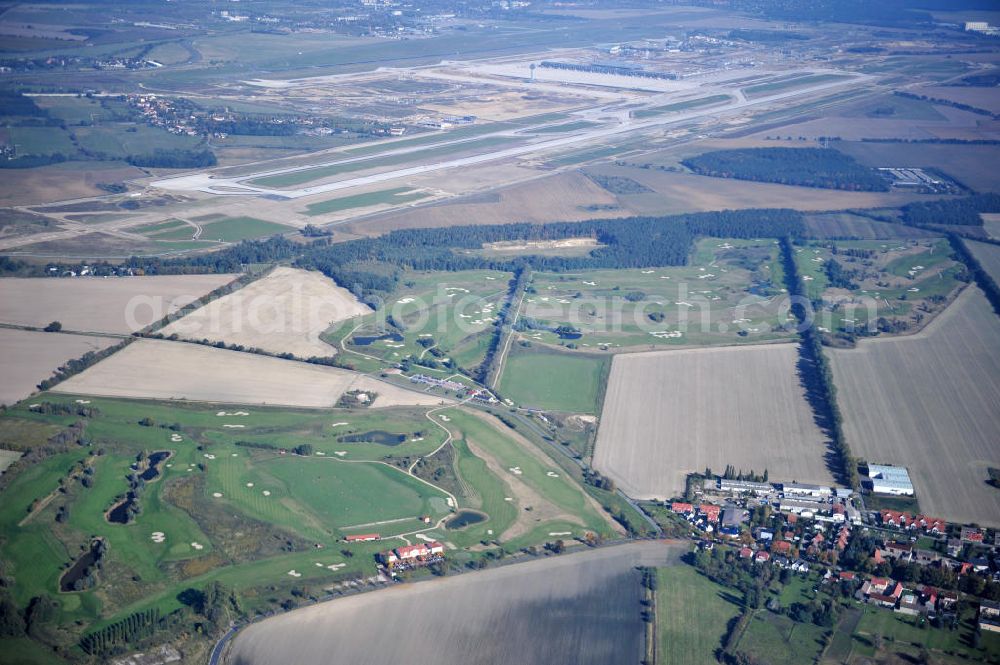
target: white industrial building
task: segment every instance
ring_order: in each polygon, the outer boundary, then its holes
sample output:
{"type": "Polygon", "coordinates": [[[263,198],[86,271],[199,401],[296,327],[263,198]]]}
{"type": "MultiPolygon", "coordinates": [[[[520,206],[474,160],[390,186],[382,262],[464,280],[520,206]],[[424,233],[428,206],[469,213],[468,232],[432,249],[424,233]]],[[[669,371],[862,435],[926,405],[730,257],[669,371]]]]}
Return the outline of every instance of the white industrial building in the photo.
{"type": "Polygon", "coordinates": [[[868,476],[872,484],[873,493],[914,496],[914,489],[906,468],[887,465],[868,464],[868,476]]]}

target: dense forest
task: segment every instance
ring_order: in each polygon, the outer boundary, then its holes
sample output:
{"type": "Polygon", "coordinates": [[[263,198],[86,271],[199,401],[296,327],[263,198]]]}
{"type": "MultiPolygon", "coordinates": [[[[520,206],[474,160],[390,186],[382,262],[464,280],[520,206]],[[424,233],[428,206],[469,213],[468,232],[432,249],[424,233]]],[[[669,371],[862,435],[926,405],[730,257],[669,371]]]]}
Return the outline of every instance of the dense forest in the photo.
{"type": "MultiPolygon", "coordinates": [[[[752,209],[656,217],[640,217],[552,223],[541,225],[522,223],[516,224],[399,230],[383,236],[336,243],[326,236],[304,245],[280,236],[254,241],[245,241],[217,252],[180,258],[132,257],[120,267],[103,264],[91,265],[94,274],[118,274],[122,269],[153,274],[174,274],[240,272],[245,265],[289,261],[299,267],[321,271],[374,307],[382,297],[395,289],[403,269],[449,271],[487,269],[515,272],[526,264],[537,270],[560,272],[585,269],[638,268],[686,264],[696,236],[747,238],[800,236],[803,226],[801,213],[784,209],[752,209]],[[582,256],[487,256],[473,252],[487,243],[516,240],[552,240],[578,237],[594,237],[603,245],[582,256]]],[[[0,274],[44,275],[53,267],[58,275],[75,267],[55,264],[33,268],[18,259],[0,260],[0,274]]]]}
{"type": "Polygon", "coordinates": [[[682,160],[683,165],[701,175],[822,188],[856,191],[889,191],[889,182],[876,171],[860,164],[851,157],[836,150],[816,148],[747,148],[715,151],[682,160]]]}
{"type": "Polygon", "coordinates": [[[993,213],[1000,212],[1000,193],[978,194],[960,199],[926,201],[910,203],[902,208],[904,223],[913,226],[932,226],[936,225],[957,226],[983,226],[983,221],[979,213],[993,213]]]}
{"type": "Polygon", "coordinates": [[[210,149],[194,150],[168,150],[158,149],[151,153],[140,155],[132,155],[127,158],[127,162],[134,166],[152,168],[197,168],[213,166],[218,162],[214,154],[210,149]]]}

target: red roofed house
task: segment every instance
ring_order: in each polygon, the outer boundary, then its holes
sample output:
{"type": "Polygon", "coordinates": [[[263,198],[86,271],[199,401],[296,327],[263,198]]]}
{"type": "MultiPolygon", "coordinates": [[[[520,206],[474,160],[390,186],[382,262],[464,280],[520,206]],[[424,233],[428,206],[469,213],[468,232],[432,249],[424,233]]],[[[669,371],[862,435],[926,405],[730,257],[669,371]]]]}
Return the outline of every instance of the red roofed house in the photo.
{"type": "Polygon", "coordinates": [[[915,524],[926,531],[932,533],[938,534],[945,533],[947,529],[947,523],[942,519],[921,515],[916,518],[915,524]]]}
{"type": "Polygon", "coordinates": [[[740,558],[745,559],[749,558],[753,555],[753,551],[748,547],[743,547],[740,551],[740,558]]]}
{"type": "Polygon", "coordinates": [[[769,561],[770,557],[769,553],[765,551],[758,551],[755,557],[755,561],[759,563],[763,563],[769,561]]]}
{"type": "Polygon", "coordinates": [[[721,509],[721,507],[713,504],[701,504],[699,507],[699,511],[703,514],[709,522],[718,522],[721,509]]]}
{"type": "Polygon", "coordinates": [[[671,510],[676,513],[683,514],[689,514],[694,512],[694,508],[692,504],[688,503],[680,502],[673,502],[671,506],[671,510]]]}
{"type": "Polygon", "coordinates": [[[349,535],[345,537],[345,541],[349,543],[356,542],[363,542],[376,541],[380,540],[380,534],[360,534],[358,535],[349,535]]]}
{"type": "Polygon", "coordinates": [[[960,537],[963,542],[971,542],[982,543],[984,538],[983,530],[971,527],[962,527],[960,537]]]}
{"type": "Polygon", "coordinates": [[[792,543],[787,541],[779,540],[773,542],[771,548],[773,552],[781,554],[788,554],[791,550],[792,543]]]}
{"type": "Polygon", "coordinates": [[[841,551],[845,550],[848,543],[850,531],[846,526],[840,529],[837,540],[835,544],[836,549],[841,551]]]}
{"type": "Polygon", "coordinates": [[[853,581],[856,576],[854,572],[846,571],[841,571],[839,574],[839,579],[843,581],[853,581]]]}
{"type": "Polygon", "coordinates": [[[876,565],[884,562],[884,559],[879,549],[875,549],[873,555],[873,560],[876,565]]]}
{"type": "Polygon", "coordinates": [[[869,600],[873,600],[881,605],[894,608],[903,592],[903,588],[902,584],[888,578],[873,578],[869,581],[866,581],[861,590],[862,594],[869,600]]]}
{"type": "Polygon", "coordinates": [[[883,525],[901,528],[906,528],[913,521],[911,516],[904,512],[897,511],[886,509],[881,510],[881,520],[883,525]]]}

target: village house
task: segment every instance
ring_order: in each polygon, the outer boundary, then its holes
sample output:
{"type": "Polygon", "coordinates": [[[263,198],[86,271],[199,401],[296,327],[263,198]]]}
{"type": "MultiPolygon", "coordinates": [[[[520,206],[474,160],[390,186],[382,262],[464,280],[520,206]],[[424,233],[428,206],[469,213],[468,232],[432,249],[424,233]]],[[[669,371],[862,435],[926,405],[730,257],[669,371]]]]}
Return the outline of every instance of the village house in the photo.
{"type": "Polygon", "coordinates": [[[376,541],[380,540],[380,535],[375,533],[368,534],[350,535],[346,536],[344,540],[348,543],[361,542],[367,542],[376,541]]]}
{"type": "Polygon", "coordinates": [[[995,632],[1000,632],[1000,602],[994,601],[983,600],[980,605],[978,625],[980,630],[995,632]]]}
{"type": "Polygon", "coordinates": [[[961,529],[960,538],[962,542],[977,543],[984,543],[984,534],[982,530],[974,527],[962,527],[961,529]]]}
{"type": "Polygon", "coordinates": [[[438,540],[414,545],[401,546],[393,550],[383,552],[378,555],[378,560],[389,568],[402,564],[408,564],[413,565],[431,562],[444,554],[444,547],[438,540]]]}
{"type": "Polygon", "coordinates": [[[872,579],[865,582],[859,592],[861,598],[868,602],[874,602],[884,607],[895,608],[903,592],[903,588],[902,584],[889,578],[883,578],[873,577],[872,579]]]}

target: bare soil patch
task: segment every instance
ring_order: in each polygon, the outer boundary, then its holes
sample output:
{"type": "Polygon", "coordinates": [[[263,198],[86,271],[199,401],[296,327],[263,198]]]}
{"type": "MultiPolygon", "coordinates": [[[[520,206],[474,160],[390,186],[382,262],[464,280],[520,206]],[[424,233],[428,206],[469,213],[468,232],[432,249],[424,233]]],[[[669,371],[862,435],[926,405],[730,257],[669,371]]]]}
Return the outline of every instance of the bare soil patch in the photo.
{"type": "Polygon", "coordinates": [[[218,299],[172,323],[159,331],[168,336],[174,334],[186,339],[220,341],[275,353],[290,353],[301,358],[336,355],[336,349],[320,339],[319,335],[333,324],[372,312],[370,308],[360,302],[349,292],[318,272],[279,267],[266,276],[235,292],[218,299]]]}
{"type": "Polygon", "coordinates": [[[833,484],[827,463],[828,441],[816,424],[796,372],[797,346],[792,344],[767,345],[669,351],[616,355],[613,362],[594,454],[594,467],[614,479],[633,498],[665,498],[684,491],[686,474],[709,467],[719,471],[729,464],[743,471],[768,469],[770,479],[833,484]]]}
{"type": "Polygon", "coordinates": [[[0,322],[9,324],[42,327],[54,320],[61,321],[65,330],[126,334],[139,330],[195,301],[210,292],[232,281],[236,275],[192,275],[103,278],[20,278],[0,279],[0,322]]]}
{"type": "Polygon", "coordinates": [[[840,406],[844,416],[844,430],[853,453],[870,461],[907,466],[923,513],[950,520],[1000,527],[1000,491],[986,484],[989,466],[996,466],[1000,456],[1000,334],[1000,321],[979,289],[970,286],[951,306],[918,335],[861,341],[855,350],[829,350],[840,406]]]}
{"type": "Polygon", "coordinates": [[[67,361],[81,356],[90,351],[98,351],[114,344],[118,341],[110,338],[27,331],[0,328],[0,376],[4,377],[0,383],[0,404],[12,404],[31,395],[40,381],[47,378],[61,365],[67,361]]]}
{"type": "Polygon", "coordinates": [[[186,343],[144,339],[137,342],[57,386],[57,392],[151,399],[178,399],[219,403],[262,404],[316,408],[332,408],[346,391],[361,391],[378,395],[371,407],[384,407],[402,405],[435,405],[443,402],[440,397],[415,392],[351,371],[186,343]]]}

